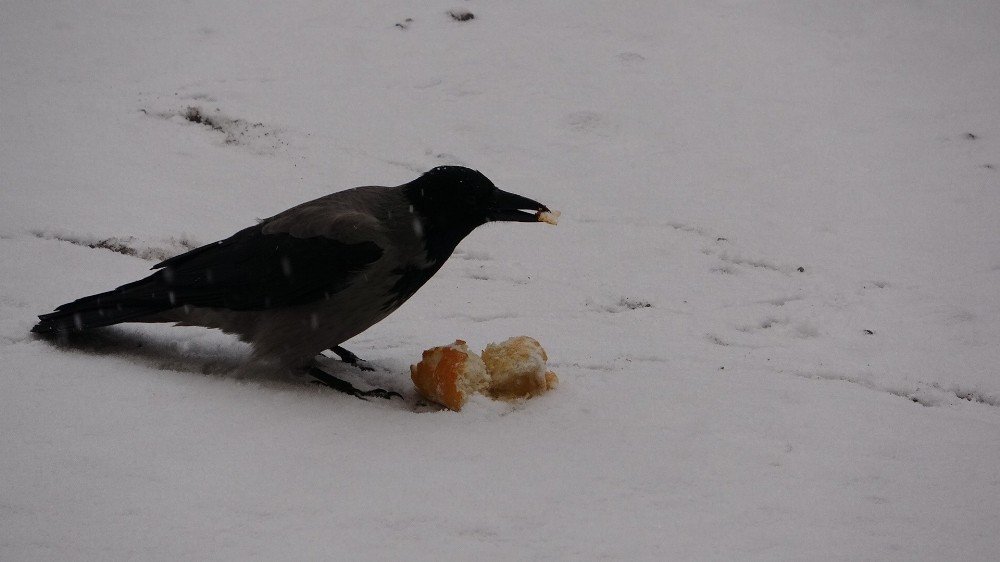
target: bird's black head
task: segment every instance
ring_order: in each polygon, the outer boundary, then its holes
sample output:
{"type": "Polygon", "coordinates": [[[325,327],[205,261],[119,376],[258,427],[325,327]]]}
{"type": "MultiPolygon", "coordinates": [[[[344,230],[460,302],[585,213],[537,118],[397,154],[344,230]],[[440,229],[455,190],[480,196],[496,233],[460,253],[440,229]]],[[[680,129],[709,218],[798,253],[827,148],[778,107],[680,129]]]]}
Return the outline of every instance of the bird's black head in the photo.
{"type": "Polygon", "coordinates": [[[536,222],[538,213],[549,210],[545,205],[522,196],[500,190],[483,174],[475,170],[459,166],[439,166],[403,186],[406,195],[421,220],[429,245],[441,246],[449,254],[459,242],[475,228],[488,222],[499,221],[536,222]]]}

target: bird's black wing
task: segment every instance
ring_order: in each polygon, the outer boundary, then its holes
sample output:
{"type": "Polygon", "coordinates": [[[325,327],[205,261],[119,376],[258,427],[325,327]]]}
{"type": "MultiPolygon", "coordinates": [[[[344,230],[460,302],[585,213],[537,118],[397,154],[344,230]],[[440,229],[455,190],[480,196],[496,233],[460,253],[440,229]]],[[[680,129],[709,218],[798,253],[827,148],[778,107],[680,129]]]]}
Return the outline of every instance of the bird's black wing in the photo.
{"type": "Polygon", "coordinates": [[[82,298],[58,307],[55,312],[39,316],[40,322],[31,330],[40,333],[74,331],[138,320],[163,311],[184,306],[209,307],[245,311],[307,304],[337,293],[382,256],[383,250],[375,241],[344,242],[325,236],[297,237],[285,232],[265,233],[262,224],[247,228],[224,240],[195,249],[154,266],[156,272],[145,278],[110,291],[82,298]]]}
{"type": "Polygon", "coordinates": [[[132,293],[143,288],[160,296],[163,291],[174,306],[218,307],[234,310],[257,310],[304,304],[322,299],[340,291],[358,274],[382,256],[383,250],[373,241],[347,243],[324,236],[302,238],[286,233],[265,233],[260,224],[241,231],[229,238],[169,259],[155,266],[158,272],[145,280],[121,287],[120,291],[132,293]]]}

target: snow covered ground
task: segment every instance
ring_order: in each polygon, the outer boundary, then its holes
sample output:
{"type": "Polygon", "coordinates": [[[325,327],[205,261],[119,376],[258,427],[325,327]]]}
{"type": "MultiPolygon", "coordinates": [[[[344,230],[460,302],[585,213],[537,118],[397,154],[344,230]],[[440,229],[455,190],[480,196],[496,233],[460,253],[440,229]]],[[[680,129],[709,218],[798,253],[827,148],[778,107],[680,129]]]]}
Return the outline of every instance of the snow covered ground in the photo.
{"type": "Polygon", "coordinates": [[[7,2],[0,12],[0,559],[594,559],[812,559],[989,560],[1000,552],[1000,13],[997,1],[855,2],[792,1],[444,2],[7,2]],[[224,334],[192,328],[120,326],[68,347],[29,336],[36,315],[62,303],[142,277],[156,260],[214,240],[301,201],[360,184],[397,185],[442,162],[477,167],[502,187],[537,199],[563,212],[560,226],[509,224],[485,226],[466,240],[446,267],[399,312],[345,345],[378,367],[370,375],[330,362],[330,368],[356,382],[401,391],[405,400],[366,402],[272,372],[244,381],[233,375],[248,349],[224,334]],[[464,338],[475,349],[520,333],[539,338],[562,382],[557,391],[515,406],[478,400],[458,414],[420,404],[407,375],[422,349],[464,338]],[[476,16],[463,22],[447,14],[456,8],[476,16]]]}

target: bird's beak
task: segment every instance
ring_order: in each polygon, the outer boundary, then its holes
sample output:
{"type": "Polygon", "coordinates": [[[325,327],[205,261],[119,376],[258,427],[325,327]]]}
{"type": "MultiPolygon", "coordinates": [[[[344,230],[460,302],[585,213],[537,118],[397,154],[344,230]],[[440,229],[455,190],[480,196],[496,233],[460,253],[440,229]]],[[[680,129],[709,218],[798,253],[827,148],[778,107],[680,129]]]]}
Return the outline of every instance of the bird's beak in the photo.
{"type": "Polygon", "coordinates": [[[492,221],[537,222],[539,213],[549,211],[548,207],[534,200],[512,193],[497,189],[495,193],[489,216],[492,221]]]}

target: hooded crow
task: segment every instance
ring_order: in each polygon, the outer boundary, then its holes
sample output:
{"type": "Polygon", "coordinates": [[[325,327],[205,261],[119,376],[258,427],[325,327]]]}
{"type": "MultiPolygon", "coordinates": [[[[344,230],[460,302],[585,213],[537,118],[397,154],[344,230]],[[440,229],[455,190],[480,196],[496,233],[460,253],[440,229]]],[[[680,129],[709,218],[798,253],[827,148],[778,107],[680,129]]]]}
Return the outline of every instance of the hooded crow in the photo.
{"type": "Polygon", "coordinates": [[[533,200],[500,190],[481,172],[458,166],[441,166],[428,171],[413,181],[395,187],[365,186],[338,192],[295,206],[218,242],[205,245],[157,264],[152,275],[110,291],[78,299],[42,316],[31,332],[47,335],[65,334],[126,322],[167,322],[221,329],[252,345],[254,359],[276,362],[286,368],[306,370],[325,384],[359,397],[397,395],[380,389],[363,392],[317,368],[315,358],[329,348],[348,363],[357,364],[359,358],[339,345],[385,318],[407,300],[440,269],[462,239],[479,226],[492,221],[535,222],[549,208],[533,200]]]}

